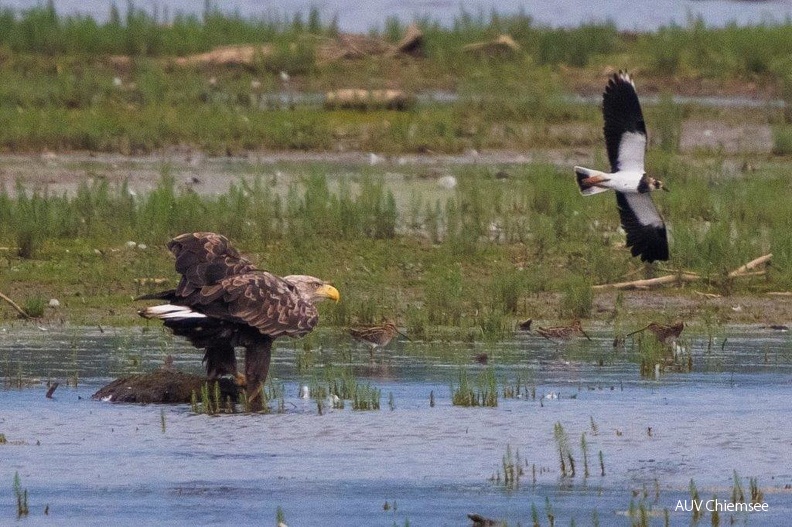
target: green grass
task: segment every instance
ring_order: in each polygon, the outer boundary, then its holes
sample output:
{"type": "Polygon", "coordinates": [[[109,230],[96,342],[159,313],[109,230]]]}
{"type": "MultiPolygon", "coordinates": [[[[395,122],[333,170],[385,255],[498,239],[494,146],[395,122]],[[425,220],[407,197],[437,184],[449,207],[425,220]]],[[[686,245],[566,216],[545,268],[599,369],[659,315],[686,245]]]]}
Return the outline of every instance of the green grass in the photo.
{"type": "MultiPolygon", "coordinates": [[[[506,451],[502,458],[503,484],[507,490],[513,490],[519,487],[521,477],[524,473],[523,461],[520,456],[519,450],[513,452],[511,446],[507,444],[506,451]]],[[[499,476],[496,481],[500,481],[499,476]]]]}
{"type": "Polygon", "coordinates": [[[15,472],[13,483],[13,488],[17,503],[17,517],[18,519],[29,515],[28,496],[28,489],[22,488],[21,479],[18,472],[15,472]]]}
{"type": "Polygon", "coordinates": [[[29,317],[34,318],[39,318],[43,316],[47,303],[46,299],[38,295],[36,295],[27,298],[24,303],[23,308],[29,317]]]}
{"type": "MultiPolygon", "coordinates": [[[[422,61],[370,58],[348,63],[321,64],[312,43],[337,31],[313,12],[272,20],[248,20],[215,12],[163,21],[132,8],[100,24],[86,17],[59,17],[49,5],[20,13],[0,10],[0,121],[0,150],[7,152],[80,149],[134,154],[187,144],[215,156],[262,149],[367,150],[386,153],[443,152],[507,148],[533,153],[546,147],[594,153],[597,166],[604,165],[597,107],[568,103],[563,96],[567,78],[593,72],[600,90],[603,65],[645,64],[640,81],[668,91],[667,76],[710,81],[718,86],[748,81],[790,99],[789,23],[776,26],[709,28],[698,21],[641,34],[621,34],[608,23],[561,30],[541,27],[525,16],[503,17],[462,13],[448,29],[422,19],[427,55],[422,61]],[[278,74],[286,67],[297,90],[311,93],[353,85],[369,87],[399,86],[411,93],[436,89],[454,90],[460,98],[451,104],[428,104],[414,111],[326,111],[308,103],[289,109],[271,102],[283,88],[278,74]],[[276,52],[247,67],[176,67],[171,58],[204,51],[218,45],[271,42],[276,52]],[[476,57],[461,51],[462,45],[503,34],[510,33],[523,49],[514,57],[476,57]],[[110,55],[127,55],[129,63],[113,62],[110,55]]],[[[172,236],[188,230],[216,230],[229,236],[237,246],[276,273],[306,272],[332,279],[344,295],[340,305],[322,308],[323,324],[376,323],[384,317],[402,320],[416,339],[456,338],[493,341],[510,337],[514,320],[528,316],[568,318],[597,316],[590,285],[632,277],[641,267],[625,252],[611,198],[582,200],[570,184],[569,172],[541,162],[508,168],[510,178],[504,182],[492,177],[496,167],[451,168],[460,185],[450,194],[415,191],[407,205],[381,169],[355,169],[339,182],[328,179],[326,166],[304,166],[287,190],[273,188],[270,169],[255,166],[250,177],[221,196],[203,197],[179,189],[172,168],[165,164],[156,190],[139,197],[96,176],[70,196],[27,191],[21,185],[0,191],[0,244],[11,249],[0,258],[0,277],[16,298],[61,298],[64,316],[103,323],[134,323],[128,312],[130,297],[153,290],[134,279],[173,278],[172,262],[162,246],[172,236]],[[126,239],[149,245],[147,250],[125,248],[126,239]]],[[[678,156],[681,122],[692,115],[722,118],[720,113],[676,105],[666,94],[658,105],[644,108],[657,147],[649,150],[648,166],[673,189],[656,200],[669,221],[672,249],[671,271],[689,270],[704,276],[701,289],[726,295],[792,289],[792,215],[784,200],[790,187],[782,163],[761,160],[758,172],[736,181],[726,180],[726,154],[702,151],[684,158],[678,156]],[[773,265],[765,278],[734,281],[727,272],[758,255],[773,251],[773,265]]],[[[774,124],[774,154],[787,157],[792,151],[789,127],[772,111],[737,112],[731,119],[774,124]]],[[[395,43],[405,28],[391,19],[378,36],[395,43]]],[[[410,178],[421,178],[421,169],[405,169],[410,178]]]]}
{"type": "MultiPolygon", "coordinates": [[[[131,297],[174,285],[173,261],[163,246],[173,235],[202,229],[222,233],[261,266],[279,274],[306,273],[329,279],[342,291],[342,303],[322,307],[323,325],[377,323],[386,317],[401,321],[415,340],[430,340],[446,336],[448,327],[461,339],[495,341],[510,337],[515,321],[525,318],[566,319],[595,317],[593,284],[618,281],[645,271],[626,249],[611,198],[580,198],[567,171],[539,163],[510,168],[511,178],[505,183],[492,178],[487,166],[451,169],[460,182],[455,192],[417,194],[404,190],[419,181],[394,186],[376,166],[333,175],[324,165],[305,165],[292,171],[291,181],[273,186],[266,168],[257,168],[223,194],[205,197],[178,187],[172,167],[165,164],[158,185],[149,193],[133,196],[126,184],[112,185],[102,178],[81,185],[74,194],[54,194],[17,188],[0,190],[0,280],[10,285],[3,292],[34,312],[46,314],[45,299],[59,298],[59,316],[78,317],[81,311],[98,323],[135,323],[129,315],[131,297]],[[491,237],[492,224],[507,225],[501,236],[491,237]]],[[[792,287],[792,244],[787,233],[792,226],[792,213],[785,203],[789,179],[781,168],[768,164],[747,178],[728,181],[705,162],[658,162],[670,187],[686,189],[656,197],[670,225],[671,259],[663,268],[696,272],[704,278],[695,289],[727,295],[785,290],[792,287]],[[768,251],[774,253],[773,264],[765,276],[738,280],[728,277],[729,271],[768,251]]]]}
{"type": "MultiPolygon", "coordinates": [[[[86,16],[59,16],[52,3],[21,12],[0,8],[0,122],[0,150],[16,152],[73,149],[144,154],[175,145],[190,145],[217,156],[264,149],[360,150],[382,152],[444,152],[504,148],[530,150],[543,146],[588,147],[600,141],[595,131],[600,129],[598,110],[592,105],[570,104],[564,97],[571,77],[597,78],[598,90],[604,81],[604,67],[640,68],[641,86],[660,84],[666,93],[673,86],[708,82],[718,87],[749,83],[788,100],[792,63],[788,56],[792,23],[746,27],[709,28],[699,21],[640,34],[618,32],[612,24],[586,24],[573,30],[542,27],[526,16],[472,15],[462,12],[452,26],[444,28],[430,20],[417,21],[424,32],[426,55],[422,60],[404,60],[399,57],[370,57],[348,62],[326,62],[317,55],[321,45],[338,34],[334,22],[321,20],[316,10],[285,17],[245,18],[208,9],[200,16],[173,16],[166,20],[129,6],[124,14],[116,9],[108,21],[100,23],[86,16]],[[399,88],[410,94],[440,90],[455,91],[459,100],[449,104],[425,104],[413,111],[327,111],[315,102],[279,102],[281,92],[314,94],[345,87],[399,88]],[[273,51],[245,66],[178,66],[175,58],[236,44],[269,44],[273,51]],[[493,38],[508,32],[522,48],[510,57],[476,56],[462,50],[465,44],[493,38]],[[281,70],[292,75],[288,88],[280,79],[281,70]]],[[[656,121],[660,148],[673,153],[678,146],[681,111],[665,97],[656,111],[646,111],[656,121]]],[[[371,35],[395,44],[406,28],[393,19],[371,35]]],[[[780,138],[777,150],[785,152],[785,143],[780,138]]],[[[767,111],[769,120],[779,112],[767,111]]]]}
{"type": "Polygon", "coordinates": [[[451,385],[452,404],[456,406],[471,407],[477,406],[490,407],[498,407],[498,396],[497,381],[495,377],[494,369],[490,368],[481,371],[477,377],[475,384],[469,379],[467,370],[461,367],[457,386],[451,385]]]}

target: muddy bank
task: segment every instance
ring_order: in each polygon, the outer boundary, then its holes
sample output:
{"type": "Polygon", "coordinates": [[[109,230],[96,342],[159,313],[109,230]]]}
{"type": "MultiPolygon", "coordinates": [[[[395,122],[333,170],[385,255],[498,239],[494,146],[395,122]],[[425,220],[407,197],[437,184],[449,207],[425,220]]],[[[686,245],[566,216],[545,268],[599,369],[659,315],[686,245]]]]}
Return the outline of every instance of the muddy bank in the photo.
{"type": "MultiPolygon", "coordinates": [[[[146,193],[155,189],[164,171],[173,176],[179,188],[203,195],[216,195],[226,193],[232,184],[262,176],[272,185],[285,187],[298,177],[293,165],[308,164],[327,164],[336,176],[357,172],[375,165],[384,171],[389,179],[406,174],[443,172],[449,167],[472,165],[490,166],[494,169],[535,162],[548,163],[562,167],[594,163],[599,152],[601,131],[597,126],[580,123],[548,125],[547,135],[583,145],[595,138],[593,147],[585,146],[562,148],[536,148],[523,151],[507,150],[478,151],[473,149],[457,154],[411,153],[387,155],[375,152],[351,151],[251,151],[239,156],[211,157],[189,147],[170,148],[159,153],[145,156],[130,156],[81,152],[0,155],[0,184],[10,191],[18,182],[26,188],[58,194],[74,194],[81,183],[104,181],[116,186],[126,183],[133,193],[146,193]]],[[[769,124],[745,123],[735,126],[716,120],[697,119],[682,122],[679,140],[680,154],[696,156],[703,152],[716,152],[720,155],[741,157],[771,155],[773,147],[773,133],[769,124]]],[[[741,166],[742,160],[736,159],[735,163],[741,166]]]]}

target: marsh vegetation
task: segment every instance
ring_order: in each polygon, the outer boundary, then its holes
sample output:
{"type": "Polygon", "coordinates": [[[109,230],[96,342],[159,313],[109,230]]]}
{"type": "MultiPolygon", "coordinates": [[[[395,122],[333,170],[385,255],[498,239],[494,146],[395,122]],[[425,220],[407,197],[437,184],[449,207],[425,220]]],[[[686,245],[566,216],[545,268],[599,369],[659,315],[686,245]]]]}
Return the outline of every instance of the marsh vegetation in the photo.
{"type": "MultiPolygon", "coordinates": [[[[0,91],[0,150],[10,153],[81,150],[127,154],[199,150],[211,156],[275,150],[374,151],[392,162],[338,168],[322,163],[286,167],[249,163],[234,184],[219,194],[198,194],[183,184],[178,168],[164,159],[154,188],[142,195],[107,169],[89,162],[72,168],[82,180],[74,191],[63,195],[29,183],[9,166],[0,199],[0,276],[27,312],[37,316],[54,314],[44,300],[63,297],[62,318],[131,324],[119,307],[173,276],[161,245],[172,236],[191,229],[220,231],[276,273],[298,270],[329,278],[347,292],[342,304],[323,313],[323,324],[377,323],[384,318],[399,320],[418,339],[452,338],[497,341],[511,336],[516,318],[526,316],[557,320],[602,316],[601,295],[592,294],[591,285],[639,276],[647,272],[627,255],[610,199],[582,201],[569,181],[570,151],[604,165],[599,109],[573,96],[597,96],[610,65],[637,68],[641,92],[664,94],[645,108],[653,142],[648,161],[651,172],[675,189],[659,203],[671,226],[672,259],[662,271],[701,275],[697,291],[725,296],[789,290],[792,286],[792,251],[787,234],[792,218],[783,200],[789,186],[782,162],[789,151],[787,114],[773,106],[723,109],[678,102],[671,94],[724,93],[790,99],[789,26],[707,28],[700,20],[646,34],[620,33],[607,23],[566,30],[543,28],[526,16],[460,15],[452,28],[417,20],[424,37],[422,57],[383,55],[324,60],[323,49],[341,37],[333,22],[321,20],[316,11],[277,19],[246,20],[207,9],[202,17],[178,16],[166,22],[129,6],[101,24],[86,17],[58,17],[51,4],[20,13],[0,10],[0,72],[5,80],[0,91]],[[332,111],[299,94],[315,94],[346,86],[373,88],[396,87],[412,95],[452,92],[444,102],[427,96],[413,110],[332,111]],[[682,126],[690,121],[725,127],[747,124],[773,127],[774,157],[745,145],[681,147],[682,126]],[[525,151],[534,161],[517,165],[424,166],[392,161],[400,154],[477,152],[500,149],[525,151]],[[267,50],[244,64],[179,60],[225,45],[267,44],[267,50]],[[464,45],[502,35],[510,34],[520,48],[503,56],[465,52],[464,45]],[[772,266],[759,277],[734,279],[728,270],[772,251],[772,266]],[[453,176],[454,190],[438,188],[436,181],[453,176]]],[[[368,37],[393,46],[407,29],[391,20],[368,37]]]]}
{"type": "MultiPolygon", "coordinates": [[[[610,294],[592,292],[591,285],[620,281],[647,272],[626,250],[611,200],[584,200],[577,195],[567,170],[546,164],[534,163],[509,167],[509,179],[494,178],[489,167],[450,167],[459,184],[455,190],[439,190],[408,166],[398,178],[378,167],[363,167],[349,174],[325,173],[323,164],[294,169],[287,183],[273,183],[275,169],[263,165],[219,195],[200,195],[182,187],[164,164],[159,182],[151,192],[141,195],[101,179],[81,183],[74,194],[56,194],[20,186],[0,191],[0,277],[11,286],[6,292],[34,315],[59,315],[75,322],[93,319],[102,324],[130,324],[137,319],[126,312],[132,297],[158,289],[173,280],[172,260],[162,245],[180,232],[203,230],[225,233],[246,254],[273,272],[286,275],[297,270],[330,279],[345,293],[343,302],[323,310],[323,326],[378,323],[383,319],[399,320],[414,339],[446,339],[450,327],[457,339],[495,341],[511,336],[517,320],[533,317],[548,320],[570,320],[581,317],[607,317],[615,324],[632,326],[633,315],[610,294]],[[595,308],[604,296],[614,303],[609,314],[595,308]],[[45,298],[59,299],[57,308],[48,307],[45,298]]],[[[716,167],[659,155],[676,186],[684,191],[668,193],[659,204],[671,223],[672,259],[659,270],[665,273],[695,273],[702,278],[693,286],[681,286],[670,294],[692,296],[687,310],[676,317],[698,316],[703,327],[713,327],[729,319],[748,320],[762,315],[755,312],[724,311],[707,298],[762,294],[792,288],[792,246],[787,235],[792,215],[785,202],[789,181],[779,165],[745,177],[725,177],[716,167]],[[773,252],[772,266],[752,276],[734,278],[730,271],[756,256],[773,252]],[[711,295],[696,297],[691,290],[711,295]]]]}
{"type": "MultiPolygon", "coordinates": [[[[570,102],[569,94],[593,95],[600,92],[606,68],[619,67],[637,70],[644,90],[668,94],[649,113],[663,151],[670,152],[679,146],[679,122],[700,109],[674,106],[670,94],[737,94],[790,99],[792,71],[787,51],[791,47],[789,23],[776,26],[708,28],[700,20],[641,34],[622,32],[607,24],[592,24],[573,29],[549,29],[536,24],[529,16],[472,15],[462,12],[450,28],[423,19],[416,22],[423,34],[422,57],[359,53],[340,59],[325,52],[342,38],[332,21],[321,20],[316,11],[279,18],[251,20],[207,10],[202,17],[178,16],[162,21],[130,5],[125,13],[115,9],[107,22],[99,23],[87,17],[59,17],[51,5],[17,13],[8,8],[0,9],[0,72],[5,80],[0,90],[0,116],[6,124],[0,132],[0,149],[17,152],[70,149],[141,154],[186,144],[217,156],[263,149],[357,150],[379,152],[461,152],[467,149],[587,147],[601,142],[597,133],[599,116],[595,106],[570,102]],[[396,88],[412,96],[425,95],[418,107],[406,112],[382,111],[322,110],[322,93],[339,88],[396,88]],[[254,46],[245,60],[226,62],[189,60],[218,46],[254,46]],[[507,33],[519,48],[506,54],[470,53],[464,45],[493,39],[507,33]],[[451,104],[435,102],[439,93],[454,93],[451,104]]],[[[788,111],[762,112],[738,112],[750,122],[768,122],[775,127],[775,151],[790,154],[788,111]]],[[[392,19],[367,37],[381,46],[394,46],[405,34],[406,26],[392,19]]]]}

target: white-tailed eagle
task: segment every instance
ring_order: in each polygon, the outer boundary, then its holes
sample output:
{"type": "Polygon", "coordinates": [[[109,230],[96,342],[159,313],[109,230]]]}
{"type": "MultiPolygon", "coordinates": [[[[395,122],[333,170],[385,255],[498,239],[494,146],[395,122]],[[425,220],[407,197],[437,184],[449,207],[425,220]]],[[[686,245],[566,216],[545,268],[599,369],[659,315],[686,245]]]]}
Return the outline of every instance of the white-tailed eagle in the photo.
{"type": "Polygon", "coordinates": [[[209,380],[227,375],[238,376],[235,347],[245,348],[245,378],[248,401],[252,409],[260,409],[262,386],[268,374],[273,340],[280,336],[301,337],[311,332],[319,320],[315,303],[327,298],[339,301],[339,292],[335,287],[318,278],[302,275],[280,277],[257,268],[239,253],[224,236],[208,232],[185,233],[171,240],[166,246],[176,258],[175,269],[182,276],[177,288],[144,296],[139,299],[161,299],[168,303],[141,309],[139,313],[142,317],[160,319],[176,335],[185,337],[196,347],[205,350],[204,359],[209,380]]]}

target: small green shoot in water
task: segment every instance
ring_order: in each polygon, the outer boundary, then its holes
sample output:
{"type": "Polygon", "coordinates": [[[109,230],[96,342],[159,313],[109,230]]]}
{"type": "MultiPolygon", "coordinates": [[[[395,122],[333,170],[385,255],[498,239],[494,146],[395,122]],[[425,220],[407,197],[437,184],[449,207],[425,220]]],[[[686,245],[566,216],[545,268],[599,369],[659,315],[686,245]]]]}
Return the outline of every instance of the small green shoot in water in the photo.
{"type": "Polygon", "coordinates": [[[589,477],[590,473],[589,474],[588,457],[588,446],[586,440],[586,435],[584,431],[581,435],[581,448],[583,457],[584,465],[584,477],[589,477]]]}
{"type": "Polygon", "coordinates": [[[523,474],[523,466],[520,459],[519,450],[513,454],[510,445],[507,445],[506,453],[504,455],[502,459],[502,466],[504,477],[504,484],[508,490],[516,489],[519,485],[520,478],[523,474]]]}
{"type": "Polygon", "coordinates": [[[764,502],[763,492],[759,489],[758,484],[757,478],[750,478],[749,483],[750,487],[751,499],[751,503],[756,504],[760,504],[764,502]]]}
{"type": "Polygon", "coordinates": [[[546,513],[549,523],[550,527],[554,527],[555,516],[550,502],[549,497],[546,497],[546,513]]]}
{"type": "Polygon", "coordinates": [[[731,501],[734,503],[745,503],[745,497],[741,483],[740,478],[736,470],[734,470],[733,475],[734,484],[732,490],[731,501]]]}
{"type": "MultiPolygon", "coordinates": [[[[691,500],[695,503],[700,502],[700,496],[693,479],[690,479],[689,490],[691,496],[691,500]]],[[[694,523],[700,519],[701,514],[701,510],[694,506],[692,514],[694,523]]]]}
{"type": "Polygon", "coordinates": [[[569,445],[568,437],[560,422],[557,422],[554,426],[554,435],[560,459],[560,467],[562,477],[566,477],[568,474],[573,477],[575,476],[574,462],[569,445]],[[567,467],[567,461],[569,465],[569,471],[567,467]]]}
{"type": "Polygon", "coordinates": [[[604,457],[603,453],[600,449],[599,453],[599,457],[601,472],[601,476],[605,477],[605,472],[604,457]]]}
{"type": "Polygon", "coordinates": [[[13,487],[17,502],[17,517],[20,518],[29,514],[28,501],[28,494],[27,489],[22,489],[21,484],[21,479],[17,471],[15,473],[13,487]]]}
{"type": "Polygon", "coordinates": [[[469,379],[467,371],[463,367],[459,374],[459,385],[455,388],[452,382],[451,386],[452,400],[452,404],[456,406],[474,407],[475,406],[496,407],[498,404],[498,399],[497,382],[495,376],[494,369],[488,368],[480,373],[475,392],[471,382],[469,379]]]}

